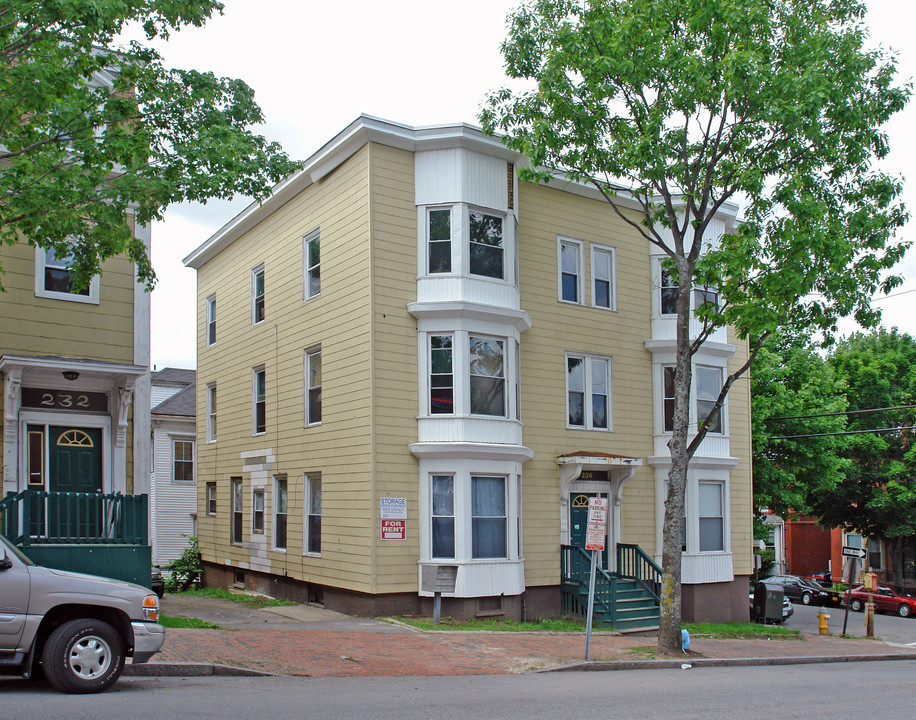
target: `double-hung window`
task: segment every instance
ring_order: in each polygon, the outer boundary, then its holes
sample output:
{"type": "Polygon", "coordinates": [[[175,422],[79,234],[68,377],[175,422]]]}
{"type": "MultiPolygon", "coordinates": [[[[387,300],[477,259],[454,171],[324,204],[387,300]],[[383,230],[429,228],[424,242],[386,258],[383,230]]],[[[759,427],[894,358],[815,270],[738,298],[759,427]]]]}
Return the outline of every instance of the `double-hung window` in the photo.
{"type": "Polygon", "coordinates": [[[430,337],[430,406],[429,411],[433,414],[454,414],[453,336],[449,335],[435,335],[430,337]]]}
{"type": "Polygon", "coordinates": [[[591,245],[591,263],[593,279],[593,306],[616,311],[616,254],[613,248],[591,245]]]}
{"type": "Polygon", "coordinates": [[[235,544],[241,544],[243,540],[243,490],[242,481],[239,477],[231,479],[232,497],[232,513],[231,542],[235,544]]]}
{"type": "Polygon", "coordinates": [[[69,267],[70,256],[58,257],[53,247],[47,249],[36,247],[36,267],[35,290],[37,296],[42,297],[97,304],[99,300],[99,282],[98,275],[92,278],[87,287],[75,292],[73,288],[73,277],[69,267]]]}
{"type": "Polygon", "coordinates": [[[274,479],[274,495],[273,544],[274,548],[280,550],[285,550],[287,547],[287,517],[288,505],[287,480],[285,476],[276,476],[274,479]]]}
{"type": "Polygon", "coordinates": [[[260,534],[264,533],[264,502],[265,496],[263,488],[253,491],[252,500],[252,532],[260,534]]]}
{"type": "Polygon", "coordinates": [[[724,528],[725,524],[724,484],[720,482],[707,482],[699,481],[698,486],[699,544],[699,552],[716,552],[725,550],[724,528]]]}
{"type": "Polygon", "coordinates": [[[253,369],[253,434],[257,435],[266,433],[266,371],[263,367],[253,369]]]}
{"type": "Polygon", "coordinates": [[[264,321],[265,317],[265,271],[263,263],[252,270],[251,274],[252,306],[252,325],[258,324],[264,321]]]}
{"type": "Polygon", "coordinates": [[[215,344],[216,340],[216,296],[212,295],[206,299],[206,342],[207,346],[211,346],[215,344]]]}
{"type": "Polygon", "coordinates": [[[672,273],[662,266],[660,274],[660,312],[664,315],[677,314],[677,300],[679,293],[679,288],[677,283],[674,279],[672,273]]]}
{"type": "Polygon", "coordinates": [[[476,559],[489,558],[507,558],[507,525],[505,477],[471,476],[471,511],[472,557],[476,559]]]}
{"type": "MultiPolygon", "coordinates": [[[[711,413],[722,387],[722,369],[715,367],[697,366],[695,371],[696,385],[696,415],[698,426],[706,422],[711,413]]],[[[713,433],[723,433],[723,423],[722,418],[724,409],[724,405],[719,411],[716,417],[709,425],[708,432],[713,433]]]]}
{"type": "Polygon", "coordinates": [[[611,358],[572,354],[566,354],[568,412],[567,417],[568,427],[599,430],[611,430],[611,358]]]}
{"type": "Polygon", "coordinates": [[[478,211],[472,210],[469,213],[469,274],[504,280],[504,230],[502,217],[478,211]]]}
{"type": "Polygon", "coordinates": [[[673,423],[675,396],[675,376],[676,368],[671,365],[662,367],[663,401],[664,432],[673,432],[673,423]]]}
{"type": "Polygon", "coordinates": [[[471,414],[506,417],[506,376],[505,341],[501,339],[469,336],[469,363],[470,409],[471,414]]]}
{"type": "Polygon", "coordinates": [[[315,425],[321,423],[322,417],[322,374],[321,347],[305,351],[305,382],[306,386],[305,425],[315,425]]]}
{"type": "Polygon", "coordinates": [[[217,503],[216,482],[208,482],[206,485],[206,514],[212,516],[217,514],[217,503]]]}
{"type": "Polygon", "coordinates": [[[304,272],[303,283],[304,301],[320,295],[320,233],[317,229],[304,236],[303,241],[304,272]]]}
{"type": "Polygon", "coordinates": [[[215,383],[209,383],[206,388],[206,434],[207,442],[215,442],[217,430],[217,389],[215,383]]]}
{"type": "Polygon", "coordinates": [[[582,302],[583,252],[583,245],[581,241],[560,237],[558,241],[558,265],[559,275],[558,280],[560,301],[578,304],[582,302]]]}
{"type": "Polygon", "coordinates": [[[443,273],[450,273],[452,268],[451,217],[451,208],[436,208],[427,210],[428,254],[428,273],[432,274],[443,273]]]}
{"type": "Polygon", "coordinates": [[[320,473],[308,473],[304,475],[305,507],[305,528],[306,536],[304,544],[304,551],[309,554],[319,554],[321,550],[321,520],[322,488],[320,473]]]}
{"type": "Polygon", "coordinates": [[[173,482],[194,482],[194,441],[186,439],[176,439],[172,441],[173,461],[173,482]]]}
{"type": "Polygon", "coordinates": [[[431,518],[432,544],[432,558],[455,558],[455,498],[454,475],[433,475],[431,479],[432,485],[432,513],[431,518]]]}

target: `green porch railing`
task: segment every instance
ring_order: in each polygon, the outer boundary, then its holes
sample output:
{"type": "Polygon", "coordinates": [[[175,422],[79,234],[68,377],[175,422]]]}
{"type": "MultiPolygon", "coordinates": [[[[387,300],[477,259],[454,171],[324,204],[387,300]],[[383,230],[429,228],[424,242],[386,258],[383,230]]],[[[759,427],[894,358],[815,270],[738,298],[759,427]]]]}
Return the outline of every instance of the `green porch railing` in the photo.
{"type": "MultiPolygon", "coordinates": [[[[591,566],[591,552],[575,546],[563,545],[561,549],[561,598],[564,604],[563,611],[584,616],[587,604],[581,602],[580,597],[588,594],[591,566]]],[[[617,578],[599,567],[596,571],[594,600],[597,614],[612,626],[617,623],[617,605],[615,601],[617,593],[617,578]]]]}
{"type": "Polygon", "coordinates": [[[656,601],[660,601],[662,574],[662,569],[637,545],[618,543],[617,548],[617,573],[622,577],[634,579],[652,595],[656,601]]]}
{"type": "Polygon", "coordinates": [[[0,500],[0,531],[12,542],[21,548],[37,545],[148,545],[148,499],[146,495],[132,495],[91,493],[53,492],[25,490],[0,500]]]}

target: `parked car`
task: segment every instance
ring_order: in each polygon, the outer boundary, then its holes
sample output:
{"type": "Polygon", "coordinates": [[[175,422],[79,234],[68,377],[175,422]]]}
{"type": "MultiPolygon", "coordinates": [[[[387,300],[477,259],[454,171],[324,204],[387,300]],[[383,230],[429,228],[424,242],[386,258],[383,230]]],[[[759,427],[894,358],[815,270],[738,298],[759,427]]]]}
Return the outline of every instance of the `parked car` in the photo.
{"type": "Polygon", "coordinates": [[[163,645],[165,629],[159,622],[159,598],[146,587],[108,578],[59,570],[35,565],[4,537],[0,534],[0,674],[31,677],[38,665],[52,685],[59,690],[72,693],[100,692],[113,684],[121,674],[127,657],[135,664],[147,662],[163,645]]]}
{"type": "Polygon", "coordinates": [[[834,590],[826,588],[816,581],[810,579],[792,575],[779,575],[765,578],[765,582],[780,585],[783,589],[784,595],[794,602],[800,602],[805,605],[838,606],[842,604],[841,594],[834,590]]]}
{"type": "Polygon", "coordinates": [[[151,588],[160,599],[163,598],[165,591],[165,583],[160,568],[153,566],[151,568],[151,588]]]}
{"type": "MultiPolygon", "coordinates": [[[[782,613],[782,622],[784,622],[790,618],[794,613],[794,609],[789,599],[784,594],[783,598],[782,613]]],[[[749,593],[749,609],[753,615],[754,592],[753,591],[749,593]]]]}
{"type": "Polygon", "coordinates": [[[831,587],[833,583],[830,571],[828,570],[802,575],[804,579],[812,580],[827,588],[831,587]]]}
{"type": "MultiPolygon", "coordinates": [[[[908,591],[880,584],[873,594],[873,600],[876,611],[895,613],[902,617],[909,617],[916,613],[916,597],[908,591]]],[[[868,600],[868,593],[861,585],[850,590],[848,594],[848,603],[851,610],[859,612],[864,610],[865,604],[868,600]]],[[[846,598],[844,593],[844,603],[846,598]]]]}

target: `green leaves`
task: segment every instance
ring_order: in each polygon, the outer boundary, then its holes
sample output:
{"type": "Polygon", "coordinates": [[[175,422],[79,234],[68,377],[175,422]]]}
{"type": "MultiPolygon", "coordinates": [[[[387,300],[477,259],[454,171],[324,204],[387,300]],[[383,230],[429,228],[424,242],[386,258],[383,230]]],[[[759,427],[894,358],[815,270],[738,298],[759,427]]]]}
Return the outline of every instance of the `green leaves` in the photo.
{"type": "Polygon", "coordinates": [[[148,37],[165,36],[184,25],[200,26],[223,5],[215,0],[44,0],[9,0],[0,12],[0,239],[8,245],[24,240],[42,247],[54,247],[60,257],[70,255],[76,286],[87,284],[108,257],[124,253],[137,265],[138,276],[151,289],[156,279],[144,246],[134,236],[127,216],[142,225],[160,218],[167,205],[185,200],[205,201],[240,194],[262,199],[277,182],[298,168],[278,146],[249,130],[264,120],[251,89],[243,82],[193,71],[167,70],[156,52],[135,42],[116,48],[112,40],[129,23],[141,23],[148,37]]]}

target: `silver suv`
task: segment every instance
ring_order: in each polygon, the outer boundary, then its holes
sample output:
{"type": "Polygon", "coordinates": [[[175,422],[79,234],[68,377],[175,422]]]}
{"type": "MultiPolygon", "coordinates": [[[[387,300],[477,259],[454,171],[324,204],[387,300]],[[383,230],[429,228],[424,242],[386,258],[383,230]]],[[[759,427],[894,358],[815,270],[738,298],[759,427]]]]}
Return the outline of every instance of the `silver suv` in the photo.
{"type": "Polygon", "coordinates": [[[159,598],[142,586],[101,577],[56,570],[35,565],[4,537],[0,534],[0,674],[17,674],[30,678],[38,663],[51,684],[61,691],[75,693],[99,692],[111,686],[122,674],[126,656],[135,664],[147,662],[163,645],[165,629],[159,623],[159,598]]]}

